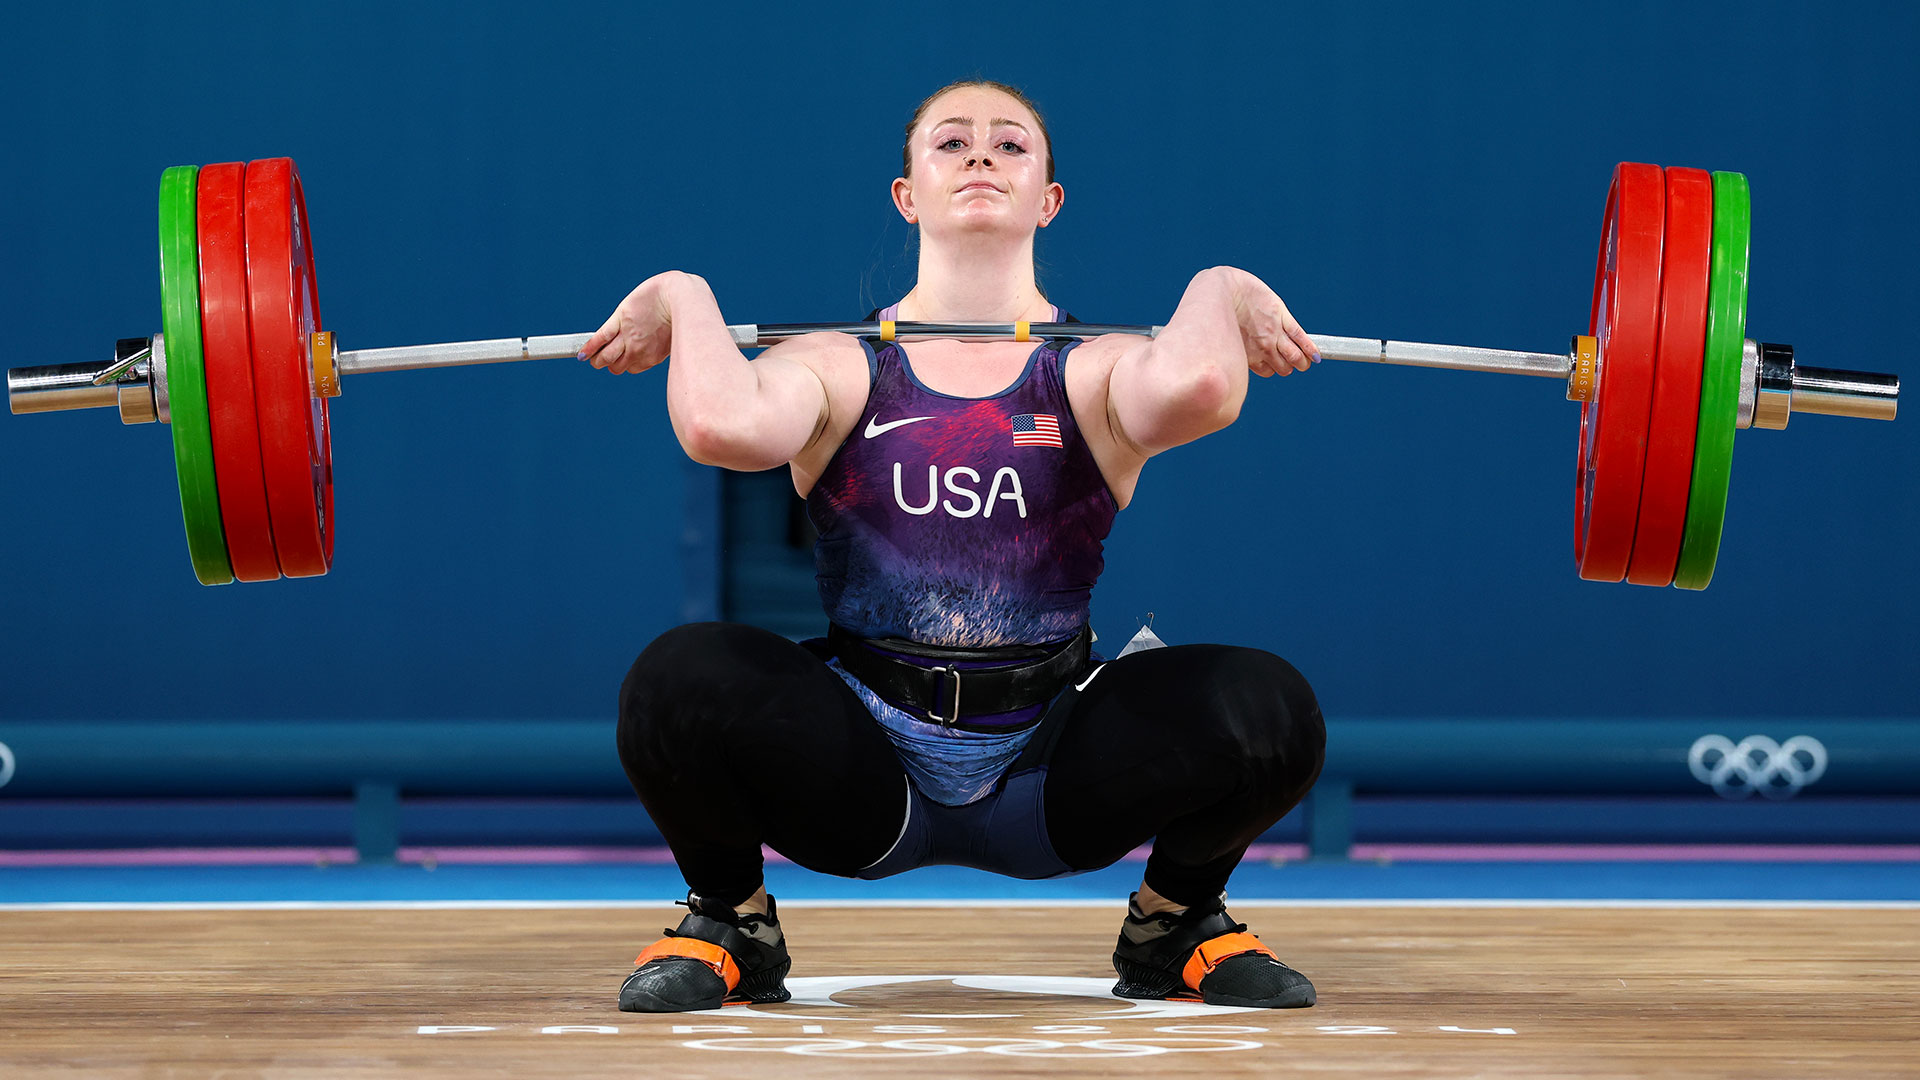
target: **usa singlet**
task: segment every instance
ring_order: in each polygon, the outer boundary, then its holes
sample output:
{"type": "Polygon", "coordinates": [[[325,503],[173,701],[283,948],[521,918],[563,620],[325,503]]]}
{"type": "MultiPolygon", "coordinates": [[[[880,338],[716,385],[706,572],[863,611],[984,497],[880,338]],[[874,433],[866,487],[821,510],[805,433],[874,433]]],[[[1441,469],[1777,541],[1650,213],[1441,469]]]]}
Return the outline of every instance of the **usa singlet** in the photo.
{"type": "MultiPolygon", "coordinates": [[[[984,398],[955,397],[929,389],[914,375],[905,345],[866,343],[871,391],[859,421],[808,495],[807,510],[820,535],[815,549],[816,579],[823,606],[831,621],[865,638],[895,637],[932,645],[979,648],[1064,641],[1088,623],[1091,591],[1104,566],[1103,547],[1118,507],[1072,415],[1062,373],[1076,341],[1038,343],[1019,377],[1005,390],[984,398]]],[[[1022,727],[1041,707],[977,721],[1005,720],[1008,734],[963,731],[924,722],[894,708],[834,662],[830,662],[885,727],[922,792],[940,803],[960,805],[984,795],[1027,740],[1022,727]]]]}

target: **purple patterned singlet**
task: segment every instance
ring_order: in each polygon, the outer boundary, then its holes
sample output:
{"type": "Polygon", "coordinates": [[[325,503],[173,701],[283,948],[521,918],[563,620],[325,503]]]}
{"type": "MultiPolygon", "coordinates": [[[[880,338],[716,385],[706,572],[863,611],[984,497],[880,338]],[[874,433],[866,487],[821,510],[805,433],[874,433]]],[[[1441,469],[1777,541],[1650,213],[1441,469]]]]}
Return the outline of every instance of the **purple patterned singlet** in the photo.
{"type": "MultiPolygon", "coordinates": [[[[1074,342],[1039,343],[1014,385],[988,398],[961,398],[929,390],[915,377],[903,345],[865,342],[871,389],[860,420],[809,493],[807,510],[820,535],[815,549],[816,579],[823,606],[832,622],[867,638],[897,637],[932,645],[979,648],[1054,643],[1072,637],[1089,621],[1090,593],[1104,566],[1103,547],[1118,507],[1073,419],[1062,374],[1074,342]]],[[[975,724],[1006,727],[1006,733],[970,732],[926,722],[893,706],[845,670],[836,657],[827,663],[855,691],[891,740],[919,792],[936,802],[957,807],[986,796],[1028,741],[1041,704],[1004,714],[970,717],[975,724]]],[[[876,318],[894,318],[893,307],[876,318]]]]}
{"type": "Polygon", "coordinates": [[[866,343],[871,390],[859,422],[807,496],[808,513],[820,534],[815,550],[817,586],[830,620],[864,637],[897,637],[927,644],[975,648],[1057,642],[1073,636],[1089,621],[1090,593],[1104,566],[1103,547],[1118,507],[1074,421],[1064,385],[1064,364],[1075,342],[1045,341],[1036,346],[1018,380],[1000,393],[984,398],[955,397],[930,390],[914,375],[904,345],[866,343]]]}

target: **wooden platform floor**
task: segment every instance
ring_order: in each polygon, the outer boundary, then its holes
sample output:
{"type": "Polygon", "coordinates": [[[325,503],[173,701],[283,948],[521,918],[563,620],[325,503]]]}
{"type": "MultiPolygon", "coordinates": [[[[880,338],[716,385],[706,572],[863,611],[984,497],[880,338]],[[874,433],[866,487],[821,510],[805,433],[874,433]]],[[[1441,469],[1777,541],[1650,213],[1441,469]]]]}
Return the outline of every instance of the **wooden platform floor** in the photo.
{"type": "Polygon", "coordinates": [[[789,908],[783,916],[796,957],[793,1004],[668,1017],[620,1014],[613,1005],[630,960],[679,909],[445,910],[0,911],[0,1077],[476,1077],[917,1076],[1788,1077],[1920,1077],[1920,912],[1905,910],[1235,907],[1319,988],[1319,1007],[1274,1013],[1135,1003],[1104,996],[1118,912],[1085,908],[973,909],[789,908]]]}

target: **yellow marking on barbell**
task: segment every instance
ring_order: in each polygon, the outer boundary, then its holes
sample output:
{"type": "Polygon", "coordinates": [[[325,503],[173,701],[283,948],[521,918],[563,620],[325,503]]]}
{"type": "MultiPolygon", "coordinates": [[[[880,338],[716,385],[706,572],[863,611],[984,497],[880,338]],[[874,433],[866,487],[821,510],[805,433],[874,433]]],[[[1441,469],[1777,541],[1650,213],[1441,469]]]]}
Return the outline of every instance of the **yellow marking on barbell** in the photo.
{"type": "Polygon", "coordinates": [[[1015,326],[1015,340],[1019,342],[1026,342],[1030,340],[1030,322],[1026,321],[1016,321],[1015,326]]]}
{"type": "Polygon", "coordinates": [[[339,377],[334,365],[334,343],[332,331],[316,331],[311,336],[311,353],[314,384],[316,392],[325,397],[338,397],[341,391],[339,377]]]}
{"type": "Polygon", "coordinates": [[[894,341],[896,336],[896,325],[895,321],[889,320],[883,320],[880,324],[880,336],[883,341],[894,341]]]}
{"type": "Polygon", "coordinates": [[[1594,400],[1596,384],[1597,352],[1597,342],[1596,337],[1581,335],[1574,338],[1574,365],[1570,376],[1567,396],[1569,400],[1588,402],[1594,400]]]}

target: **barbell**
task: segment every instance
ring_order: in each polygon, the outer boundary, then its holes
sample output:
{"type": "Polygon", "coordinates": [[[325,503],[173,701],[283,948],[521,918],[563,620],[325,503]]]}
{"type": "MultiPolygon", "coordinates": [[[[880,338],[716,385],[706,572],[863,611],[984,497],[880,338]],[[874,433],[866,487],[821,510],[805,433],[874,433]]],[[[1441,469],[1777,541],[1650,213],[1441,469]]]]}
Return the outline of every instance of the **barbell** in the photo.
{"type": "MultiPolygon", "coordinates": [[[[189,555],[198,580],[208,585],[324,575],[333,563],[334,513],[330,404],[347,374],[575,357],[590,335],[582,333],[344,351],[322,323],[303,185],[291,158],[165,169],[159,188],[162,332],[119,340],[112,361],[9,369],[8,402],[13,414],[111,406],[125,422],[170,424],[189,555]]],[[[1558,378],[1580,407],[1575,506],[1575,561],[1582,579],[1701,589],[1711,580],[1721,541],[1736,428],[1782,429],[1796,412],[1892,420],[1897,412],[1897,376],[1800,366],[1791,348],[1745,338],[1750,222],[1748,184],[1742,174],[1622,162],[1611,175],[1587,327],[1566,353],[1541,353],[1321,335],[1311,337],[1323,358],[1558,378]]],[[[882,322],[728,326],[737,347],[755,349],[824,330],[889,340],[1037,340],[1159,333],[1157,326],[1062,323],[966,324],[882,322]]]]}

